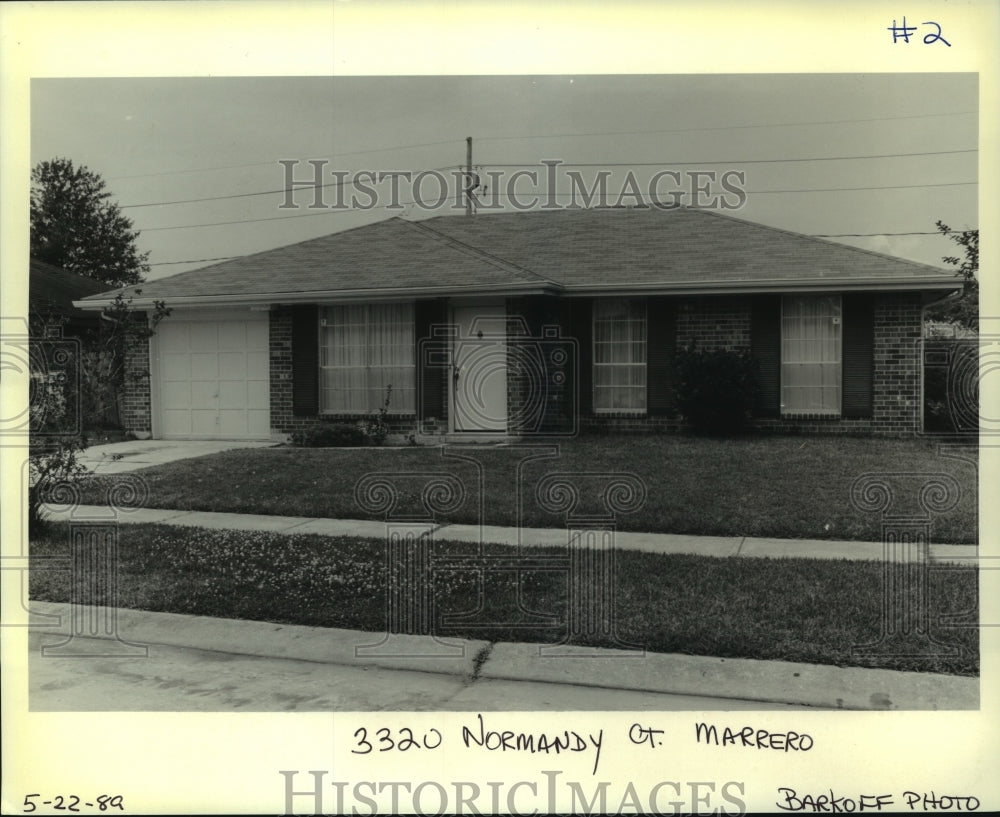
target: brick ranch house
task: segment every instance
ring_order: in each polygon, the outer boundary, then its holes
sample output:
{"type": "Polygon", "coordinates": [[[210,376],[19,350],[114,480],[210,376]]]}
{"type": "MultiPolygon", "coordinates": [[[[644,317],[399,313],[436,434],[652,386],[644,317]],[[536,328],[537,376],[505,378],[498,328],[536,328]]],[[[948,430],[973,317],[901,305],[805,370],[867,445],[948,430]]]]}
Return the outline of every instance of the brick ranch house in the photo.
{"type": "MultiPolygon", "coordinates": [[[[147,282],[134,302],[138,310],[162,299],[173,310],[151,338],[130,348],[126,429],[164,439],[279,439],[319,418],[355,420],[380,407],[391,384],[389,411],[395,429],[471,436],[564,433],[596,428],[639,430],[678,427],[673,384],[675,351],[689,345],[749,350],[759,364],[761,393],[754,412],[757,428],[787,431],[911,434],[921,430],[922,401],[921,330],[924,307],[961,288],[952,272],[744,221],[703,209],[592,209],[435,217],[418,223],[396,218],[147,282]]],[[[76,304],[100,310],[118,291],[89,296],[76,304]]]]}

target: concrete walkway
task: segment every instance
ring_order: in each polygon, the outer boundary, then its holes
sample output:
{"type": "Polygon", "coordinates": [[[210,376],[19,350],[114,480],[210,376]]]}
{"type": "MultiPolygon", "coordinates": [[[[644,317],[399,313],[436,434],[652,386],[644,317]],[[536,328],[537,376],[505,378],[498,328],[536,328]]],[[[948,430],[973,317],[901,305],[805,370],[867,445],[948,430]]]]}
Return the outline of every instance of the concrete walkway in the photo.
{"type": "Polygon", "coordinates": [[[279,444],[271,441],[177,441],[155,440],[133,440],[92,446],[83,451],[79,460],[91,473],[108,474],[125,473],[148,467],[184,459],[214,454],[240,448],[270,447],[279,444]]]}
{"type": "MultiPolygon", "coordinates": [[[[151,523],[217,529],[266,531],[287,534],[317,534],[327,536],[350,536],[382,539],[386,534],[386,525],[381,521],[295,517],[143,508],[115,512],[104,506],[77,506],[74,510],[66,506],[49,505],[45,507],[49,519],[57,520],[96,520],[116,518],[119,523],[151,523]]],[[[621,549],[666,554],[688,554],[724,557],[788,557],[818,559],[881,560],[885,557],[882,543],[849,541],[699,536],[616,531],[615,546],[621,549]]],[[[435,540],[533,547],[567,545],[568,533],[567,529],[515,528],[454,524],[442,524],[433,529],[435,540]]],[[[974,561],[979,553],[976,545],[932,545],[929,552],[933,561],[961,563],[974,561]]]]}
{"type": "Polygon", "coordinates": [[[119,609],[113,611],[113,636],[67,638],[70,622],[108,622],[106,609],[31,601],[33,614],[52,617],[52,629],[32,633],[32,652],[31,709],[291,710],[368,709],[636,710],[769,709],[792,707],[864,710],[974,710],[979,708],[979,679],[939,674],[851,668],[782,662],[553,646],[411,636],[119,609]]]}

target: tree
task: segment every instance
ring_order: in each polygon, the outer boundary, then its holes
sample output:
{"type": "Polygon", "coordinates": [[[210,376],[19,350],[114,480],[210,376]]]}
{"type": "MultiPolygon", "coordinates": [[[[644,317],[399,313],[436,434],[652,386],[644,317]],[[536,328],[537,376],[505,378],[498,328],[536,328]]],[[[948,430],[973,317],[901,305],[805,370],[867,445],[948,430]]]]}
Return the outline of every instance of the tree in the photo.
{"type": "Polygon", "coordinates": [[[135,244],[139,234],[106,189],[104,180],[85,166],[75,167],[69,159],[58,158],[40,163],[31,172],[30,215],[31,231],[30,244],[32,256],[46,262],[106,283],[110,288],[140,283],[149,271],[148,252],[140,253],[135,244]]]}
{"type": "Polygon", "coordinates": [[[979,284],[977,277],[979,266],[979,230],[954,231],[942,221],[937,221],[936,225],[939,231],[964,249],[964,257],[948,256],[942,259],[945,263],[957,267],[956,274],[963,278],[963,291],[959,297],[930,308],[927,313],[934,319],[959,324],[974,330],[978,330],[979,314],[979,302],[978,298],[979,284]]]}
{"type": "MultiPolygon", "coordinates": [[[[32,325],[30,364],[29,508],[29,531],[35,535],[45,526],[41,508],[45,502],[60,502],[78,493],[79,484],[89,473],[79,458],[89,445],[85,427],[105,417],[110,406],[116,414],[125,382],[125,352],[133,341],[152,337],[159,323],[172,312],[162,301],[155,301],[148,315],[133,308],[133,296],[119,293],[110,305],[103,309],[104,331],[79,343],[67,342],[47,330],[60,327],[63,319],[37,316],[32,325]]],[[[148,377],[148,371],[132,372],[135,377],[148,377]]]]}

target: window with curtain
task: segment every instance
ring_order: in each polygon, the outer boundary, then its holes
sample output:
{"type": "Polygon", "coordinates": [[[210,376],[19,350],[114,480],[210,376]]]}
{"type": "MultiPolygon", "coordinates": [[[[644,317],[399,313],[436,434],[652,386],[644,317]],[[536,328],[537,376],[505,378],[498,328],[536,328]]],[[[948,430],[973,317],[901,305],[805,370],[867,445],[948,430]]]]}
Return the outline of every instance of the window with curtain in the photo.
{"type": "Polygon", "coordinates": [[[785,296],[782,300],[781,339],[781,409],[783,415],[839,415],[841,410],[842,354],[842,308],[840,296],[785,296]]]}
{"type": "Polygon", "coordinates": [[[389,413],[412,413],[415,409],[415,354],[413,308],[411,303],[344,305],[327,307],[320,310],[320,404],[322,413],[339,414],[367,413],[382,407],[388,385],[392,386],[389,413]]]}
{"type": "Polygon", "coordinates": [[[645,300],[639,299],[617,298],[613,299],[598,298],[594,300],[593,327],[593,404],[595,412],[646,412],[646,339],[647,335],[645,300]]]}

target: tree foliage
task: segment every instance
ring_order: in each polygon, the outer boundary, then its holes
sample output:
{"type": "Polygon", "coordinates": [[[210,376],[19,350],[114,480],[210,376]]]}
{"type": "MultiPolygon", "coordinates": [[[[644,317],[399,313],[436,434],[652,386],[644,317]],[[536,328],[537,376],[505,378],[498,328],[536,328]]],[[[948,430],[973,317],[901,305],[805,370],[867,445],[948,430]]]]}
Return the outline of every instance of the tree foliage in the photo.
{"type": "Polygon", "coordinates": [[[103,282],[113,287],[140,283],[149,271],[148,252],[140,253],[135,245],[139,234],[106,189],[104,180],[85,166],[75,167],[71,159],[57,158],[39,163],[31,172],[30,218],[31,226],[31,255],[43,261],[103,282]]]}
{"type": "Polygon", "coordinates": [[[979,267],[979,230],[954,231],[942,221],[937,221],[936,226],[941,233],[947,236],[964,250],[961,256],[947,256],[942,259],[945,263],[956,267],[956,275],[963,278],[963,291],[959,297],[929,309],[928,313],[931,318],[958,324],[973,329],[978,329],[979,315],[979,284],[977,276],[979,267]]]}

